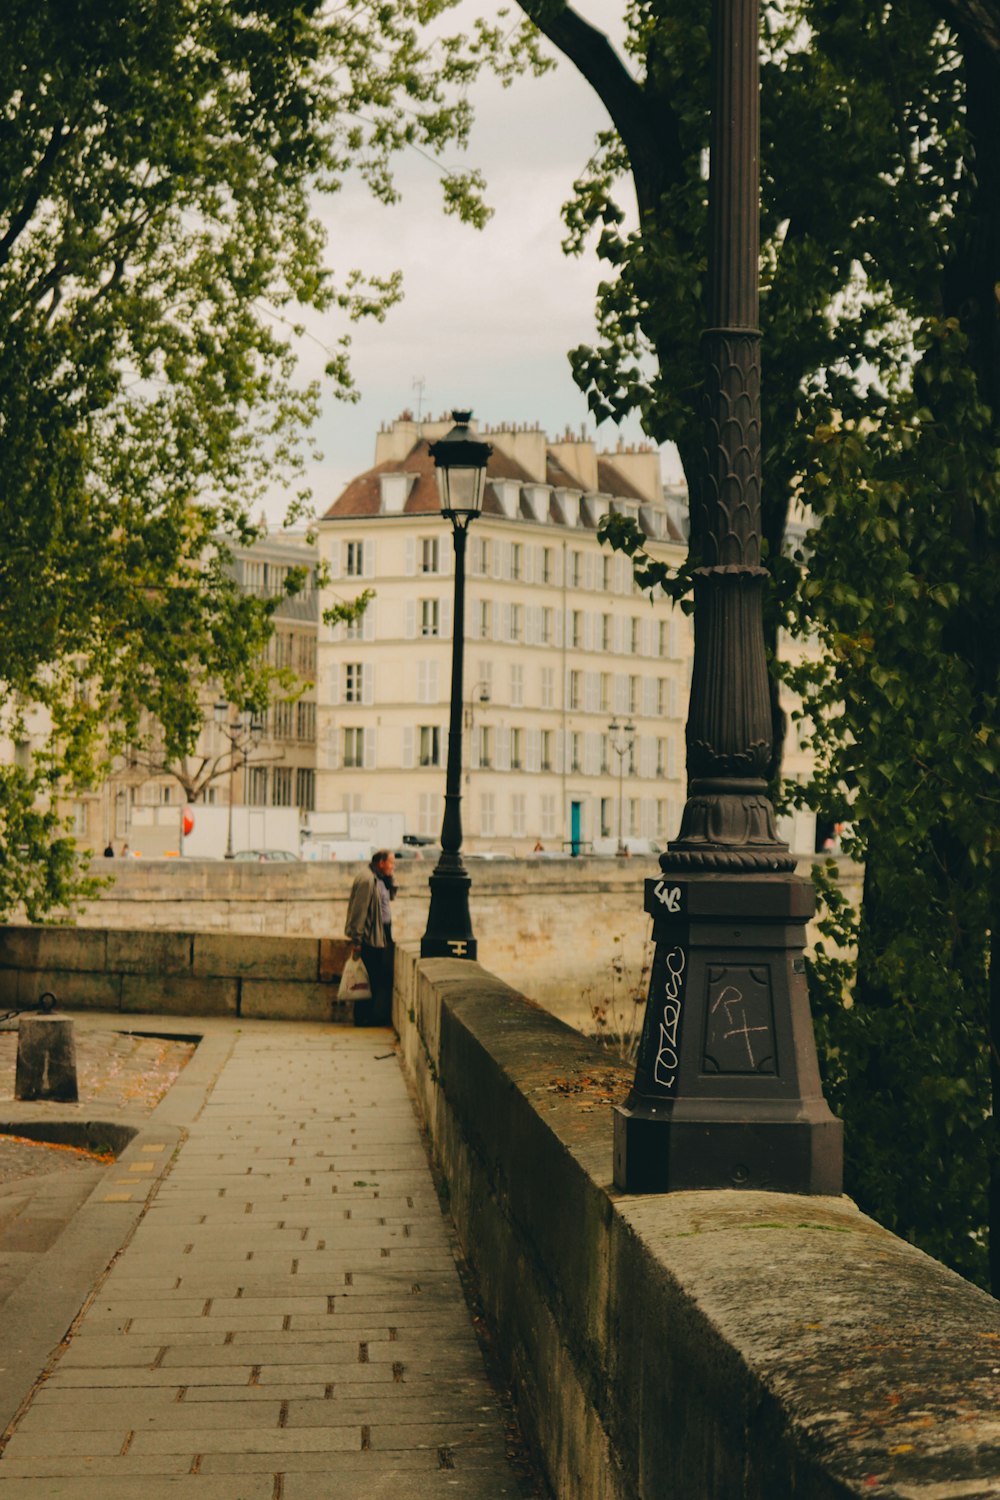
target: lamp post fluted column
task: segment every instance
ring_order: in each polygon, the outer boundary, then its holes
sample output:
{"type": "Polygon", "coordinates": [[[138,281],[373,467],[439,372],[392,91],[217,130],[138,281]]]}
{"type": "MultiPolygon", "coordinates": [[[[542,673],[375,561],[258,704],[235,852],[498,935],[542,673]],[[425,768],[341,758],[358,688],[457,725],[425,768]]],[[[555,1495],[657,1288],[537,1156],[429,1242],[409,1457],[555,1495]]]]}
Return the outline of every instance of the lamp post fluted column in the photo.
{"type": "Polygon", "coordinates": [[[453,609],[452,666],[445,799],[441,838],[442,853],[429,880],[430,900],[426,929],[421,941],[421,956],[475,959],[478,953],[469,910],[470,878],[462,860],[461,781],[462,770],[465,595],[465,559],[469,526],[481,507],[486,465],[492,447],[473,438],[469,424],[472,413],[455,411],[456,427],[430,449],[437,467],[443,513],[452,523],[455,556],[453,609]]]}
{"type": "Polygon", "coordinates": [[[695,573],[695,650],[687,732],[688,795],[678,836],[660,859],[662,878],[646,882],[645,908],[654,918],[655,954],[633,1089],[615,1115],[614,1178],[629,1192],[733,1187],[839,1194],[842,1174],[842,1131],[822,1097],[805,978],[805,926],[814,906],[811,883],[794,875],[795,860],[778,836],[767,788],[773,737],[761,608],[766,572],[761,565],[760,334],[758,323],[759,195],[758,0],[713,0],[713,92],[709,197],[708,326],[702,339],[704,460],[691,499],[691,539],[695,573]]]}
{"type": "Polygon", "coordinates": [[[468,521],[453,519],[455,553],[453,611],[452,670],[444,808],[441,837],[442,852],[430,881],[430,903],[426,930],[421,942],[421,956],[450,956],[474,959],[478,951],[472,928],[468,897],[471,881],[462,858],[461,777],[462,773],[465,582],[465,564],[468,521]]]}

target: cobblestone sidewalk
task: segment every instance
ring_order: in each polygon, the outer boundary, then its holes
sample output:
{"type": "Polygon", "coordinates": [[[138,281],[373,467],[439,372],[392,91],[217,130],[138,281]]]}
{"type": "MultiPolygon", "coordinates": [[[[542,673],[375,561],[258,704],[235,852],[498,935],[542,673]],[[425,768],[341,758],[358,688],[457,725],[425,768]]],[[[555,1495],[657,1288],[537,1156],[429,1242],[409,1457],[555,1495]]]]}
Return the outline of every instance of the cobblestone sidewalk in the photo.
{"type": "Polygon", "coordinates": [[[188,1137],[151,1194],[139,1226],[75,1327],[67,1345],[17,1423],[0,1461],[0,1500],[186,1500],[367,1500],[455,1496],[459,1500],[510,1500],[526,1491],[508,1460],[501,1410],[484,1371],[417,1125],[389,1032],[256,1025],[241,1029],[188,1137]]]}

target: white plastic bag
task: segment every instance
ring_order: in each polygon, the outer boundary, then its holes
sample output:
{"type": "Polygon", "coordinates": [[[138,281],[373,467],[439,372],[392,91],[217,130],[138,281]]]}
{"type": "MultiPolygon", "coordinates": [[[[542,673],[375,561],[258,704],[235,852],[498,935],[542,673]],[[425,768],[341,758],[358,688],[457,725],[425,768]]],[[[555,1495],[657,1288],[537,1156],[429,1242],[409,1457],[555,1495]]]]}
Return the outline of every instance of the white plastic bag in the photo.
{"type": "Polygon", "coordinates": [[[345,963],[338,990],[338,1001],[364,1001],[373,998],[367,971],[361,959],[350,956],[345,963]]]}

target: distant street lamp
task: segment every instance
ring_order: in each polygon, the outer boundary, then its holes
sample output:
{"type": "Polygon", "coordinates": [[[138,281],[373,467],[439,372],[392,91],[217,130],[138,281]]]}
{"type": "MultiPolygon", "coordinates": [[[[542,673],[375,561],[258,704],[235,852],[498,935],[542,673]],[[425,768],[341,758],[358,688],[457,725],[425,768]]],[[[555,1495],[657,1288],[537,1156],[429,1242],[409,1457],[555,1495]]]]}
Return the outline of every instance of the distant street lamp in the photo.
{"type": "Polygon", "coordinates": [[[615,719],[608,724],[609,735],[614,736],[610,743],[610,747],[618,758],[619,795],[618,800],[618,833],[617,856],[625,856],[626,850],[623,835],[623,779],[625,759],[630,756],[634,742],[636,730],[634,723],[629,721],[620,726],[615,719]]]}
{"type": "Polygon", "coordinates": [[[454,427],[429,449],[436,467],[442,515],[452,523],[455,556],[451,692],[445,802],[441,839],[442,852],[429,883],[431,892],[427,926],[421,942],[421,957],[449,956],[474,959],[478,948],[472,931],[468,897],[471,882],[462,860],[461,790],[464,642],[465,557],[468,528],[482,509],[487,463],[492,451],[491,445],[475,438],[470,429],[471,411],[453,411],[454,427]]]}
{"type": "MultiPolygon", "coordinates": [[[[465,711],[465,729],[471,737],[475,729],[475,708],[477,703],[482,706],[488,705],[491,700],[491,690],[489,681],[485,679],[480,679],[473,685],[465,711]]],[[[465,773],[466,787],[468,788],[470,777],[470,771],[467,763],[465,773]]]]}
{"type": "Polygon", "coordinates": [[[239,759],[246,767],[250,751],[262,738],[264,727],[264,717],[246,706],[230,721],[231,708],[227,700],[221,697],[214,705],[214,721],[231,745],[231,762],[229,770],[229,797],[226,859],[234,859],[233,834],[233,810],[235,790],[235,770],[239,759]]]}
{"type": "Polygon", "coordinates": [[[767,783],[772,753],[772,728],[762,616],[761,503],[759,272],[759,0],[714,0],[706,331],[702,340],[704,462],[691,495],[691,530],[695,569],[695,649],[687,733],[688,795],[678,836],[660,859],[661,879],[646,881],[645,908],[654,918],[655,955],[633,1090],[615,1113],[614,1180],[626,1192],[738,1187],[839,1195],[842,1178],[842,1128],[822,1096],[805,979],[805,928],[815,906],[810,882],[794,875],[795,859],[777,834],[767,783]]]}

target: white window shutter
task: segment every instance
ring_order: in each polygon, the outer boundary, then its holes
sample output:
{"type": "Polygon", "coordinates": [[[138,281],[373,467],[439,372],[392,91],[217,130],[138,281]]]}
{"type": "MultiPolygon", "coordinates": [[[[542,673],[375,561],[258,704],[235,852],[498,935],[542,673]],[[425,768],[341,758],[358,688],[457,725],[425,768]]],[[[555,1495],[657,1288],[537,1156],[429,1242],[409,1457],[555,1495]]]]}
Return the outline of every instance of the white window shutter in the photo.
{"type": "Polygon", "coordinates": [[[339,538],[333,538],[329,541],[327,554],[330,579],[337,579],[341,578],[341,543],[339,538]]]}
{"type": "Polygon", "coordinates": [[[367,642],[374,641],[376,632],[376,622],[375,618],[376,608],[375,601],[373,600],[368,603],[363,616],[362,639],[367,642]]]}
{"type": "Polygon", "coordinates": [[[372,770],[376,768],[376,730],[374,726],[365,728],[363,734],[363,766],[365,770],[372,770]]]}
{"type": "Polygon", "coordinates": [[[438,676],[439,664],[436,659],[428,662],[428,678],[427,682],[428,702],[436,704],[439,700],[438,676]]]}
{"type": "Polygon", "coordinates": [[[587,590],[593,590],[595,586],[595,557],[588,552],[585,556],[584,567],[584,585],[587,590]]]}
{"type": "Polygon", "coordinates": [[[680,759],[678,743],[676,737],[672,736],[667,741],[666,775],[670,778],[676,778],[680,773],[680,759]]]}
{"type": "Polygon", "coordinates": [[[524,572],[523,581],[527,584],[532,584],[534,580],[534,568],[535,548],[530,546],[522,546],[523,568],[524,572]]]}
{"type": "Polygon", "coordinates": [[[643,680],[643,712],[645,717],[655,717],[657,710],[657,691],[655,679],[648,677],[643,680]]]}
{"type": "Polygon", "coordinates": [[[588,713],[597,713],[599,709],[599,674],[595,672],[586,672],[584,676],[585,692],[585,708],[588,713]]]}
{"type": "Polygon", "coordinates": [[[555,638],[554,645],[558,648],[562,648],[564,640],[564,611],[561,609],[554,610],[555,626],[555,638]]]}
{"type": "Polygon", "coordinates": [[[678,707],[678,685],[676,680],[670,679],[668,686],[668,717],[675,718],[679,716],[678,707]]]}
{"type": "Polygon", "coordinates": [[[541,731],[535,728],[527,730],[526,747],[526,770],[530,772],[538,772],[541,767],[541,731]]]}
{"type": "Polygon", "coordinates": [[[478,728],[474,727],[468,741],[466,763],[470,770],[478,770],[480,766],[480,739],[478,728]]]}
{"type": "Polygon", "coordinates": [[[564,730],[560,729],[556,731],[556,742],[555,759],[553,763],[553,770],[560,772],[568,768],[566,764],[567,736],[564,730]]]}
{"type": "Polygon", "coordinates": [[[404,726],[402,730],[402,769],[412,769],[414,765],[414,726],[404,726]]]}
{"type": "Polygon", "coordinates": [[[614,695],[615,707],[614,712],[618,715],[625,715],[628,711],[628,679],[625,674],[617,673],[614,676],[614,695]]]}
{"type": "Polygon", "coordinates": [[[342,669],[342,664],[338,662],[329,668],[328,677],[328,702],[332,707],[340,703],[340,681],[342,669]]]}
{"type": "Polygon", "coordinates": [[[505,603],[501,605],[502,625],[501,637],[503,641],[508,642],[511,638],[511,607],[509,603],[505,603]]]}
{"type": "Polygon", "coordinates": [[[416,538],[412,536],[405,537],[405,559],[404,568],[406,576],[410,577],[415,576],[416,570],[416,538]]]}
{"type": "Polygon", "coordinates": [[[584,755],[583,764],[584,772],[588,775],[595,775],[599,773],[600,757],[599,736],[595,733],[589,731],[585,734],[584,745],[584,755]]]}
{"type": "Polygon", "coordinates": [[[412,599],[408,599],[405,603],[405,637],[412,640],[416,638],[416,600],[412,599]]]}
{"type": "Polygon", "coordinates": [[[375,674],[375,663],[363,663],[362,676],[362,703],[367,706],[371,706],[374,702],[375,674]]]}
{"type": "Polygon", "coordinates": [[[501,554],[501,550],[503,545],[499,539],[491,540],[490,550],[491,574],[492,578],[499,580],[502,575],[502,571],[503,558],[501,554]]]}
{"type": "Polygon", "coordinates": [[[449,544],[446,536],[442,536],[439,540],[438,561],[438,574],[445,576],[450,575],[453,547],[449,544]]]}
{"type": "Polygon", "coordinates": [[[416,688],[417,702],[421,704],[428,702],[427,689],[427,680],[429,663],[422,659],[417,661],[417,671],[416,688]]]}
{"type": "Polygon", "coordinates": [[[453,608],[451,599],[445,598],[440,601],[439,609],[440,633],[442,638],[447,639],[451,637],[452,631],[452,620],[453,608]]]}
{"type": "Polygon", "coordinates": [[[506,771],[510,769],[510,729],[505,726],[498,726],[496,733],[496,760],[497,770],[506,771]]]}
{"type": "Polygon", "coordinates": [[[654,737],[643,736],[640,741],[640,775],[647,778],[655,777],[656,772],[656,741],[654,737]]]}
{"type": "Polygon", "coordinates": [[[613,650],[615,654],[622,654],[624,647],[624,641],[625,619],[620,615],[616,614],[613,618],[612,640],[613,650]]]}
{"type": "Polygon", "coordinates": [[[375,560],[376,544],[374,538],[364,540],[363,551],[363,576],[367,579],[374,577],[376,569],[375,560]]]}

